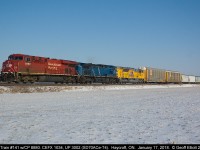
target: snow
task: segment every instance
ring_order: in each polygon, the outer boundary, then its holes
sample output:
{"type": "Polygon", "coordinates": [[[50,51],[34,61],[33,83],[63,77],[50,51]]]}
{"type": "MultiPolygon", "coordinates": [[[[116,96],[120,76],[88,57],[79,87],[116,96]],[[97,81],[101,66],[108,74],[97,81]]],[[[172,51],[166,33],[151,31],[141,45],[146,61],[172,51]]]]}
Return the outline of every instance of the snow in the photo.
{"type": "Polygon", "coordinates": [[[0,96],[0,143],[5,144],[94,144],[166,144],[170,143],[181,144],[200,144],[200,85],[165,85],[127,86],[129,85],[119,86],[114,85],[112,86],[102,86],[98,87],[88,86],[87,87],[81,86],[66,89],[64,88],[56,92],[34,93],[23,93],[17,92],[13,94],[8,92],[9,87],[4,87],[4,92],[0,96]],[[5,93],[6,89],[8,93],[5,93]]]}
{"type": "Polygon", "coordinates": [[[87,91],[106,90],[119,90],[138,89],[151,89],[160,88],[158,89],[165,88],[169,88],[192,87],[196,87],[200,86],[199,84],[175,84],[157,85],[118,85],[104,85],[100,84],[99,86],[93,85],[85,85],[87,86],[80,85],[74,86],[76,85],[57,86],[42,86],[35,84],[37,85],[31,86],[32,85],[22,86],[0,86],[0,94],[5,93],[35,93],[52,92],[71,91],[76,91],[74,92],[81,91],[87,91]]]}

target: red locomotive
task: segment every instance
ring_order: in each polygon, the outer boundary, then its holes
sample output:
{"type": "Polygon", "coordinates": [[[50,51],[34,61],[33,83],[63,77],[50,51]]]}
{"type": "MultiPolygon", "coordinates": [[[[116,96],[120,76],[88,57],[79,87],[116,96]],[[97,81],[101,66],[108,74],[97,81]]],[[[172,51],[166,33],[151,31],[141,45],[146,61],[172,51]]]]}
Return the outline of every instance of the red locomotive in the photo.
{"type": "Polygon", "coordinates": [[[71,82],[72,83],[77,81],[77,73],[75,68],[78,63],[74,61],[52,59],[44,57],[32,56],[20,54],[13,54],[8,57],[8,59],[3,64],[2,69],[2,73],[1,73],[3,82],[4,81],[11,82],[25,82],[23,83],[32,82],[30,83],[38,82],[56,82],[67,83],[71,82]]]}

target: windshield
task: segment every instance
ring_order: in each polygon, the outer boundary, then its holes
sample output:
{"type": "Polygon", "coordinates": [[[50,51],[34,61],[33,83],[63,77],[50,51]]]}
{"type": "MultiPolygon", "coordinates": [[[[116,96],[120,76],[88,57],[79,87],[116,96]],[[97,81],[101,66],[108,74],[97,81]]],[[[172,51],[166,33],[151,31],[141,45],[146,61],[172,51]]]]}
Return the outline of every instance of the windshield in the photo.
{"type": "Polygon", "coordinates": [[[23,60],[23,57],[21,56],[15,56],[15,58],[12,54],[11,56],[9,56],[8,60],[23,60]]]}

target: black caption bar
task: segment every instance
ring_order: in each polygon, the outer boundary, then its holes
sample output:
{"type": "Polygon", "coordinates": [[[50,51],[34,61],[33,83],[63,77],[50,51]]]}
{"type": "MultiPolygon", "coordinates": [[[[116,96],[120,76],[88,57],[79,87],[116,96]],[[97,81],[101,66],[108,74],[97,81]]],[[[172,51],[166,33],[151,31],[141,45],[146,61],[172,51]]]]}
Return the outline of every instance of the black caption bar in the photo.
{"type": "Polygon", "coordinates": [[[97,150],[138,150],[142,149],[149,150],[187,150],[192,150],[192,149],[196,150],[200,150],[200,144],[198,145],[190,144],[192,145],[185,144],[187,145],[182,144],[164,145],[155,145],[151,144],[149,145],[145,144],[139,145],[140,144],[132,145],[122,145],[117,144],[113,145],[109,144],[103,145],[93,145],[95,144],[89,145],[76,145],[68,144],[70,145],[61,144],[57,145],[59,144],[54,145],[50,144],[41,145],[41,144],[36,145],[36,144],[31,145],[29,144],[25,145],[25,144],[16,145],[12,144],[8,145],[9,144],[2,144],[4,145],[0,145],[0,150],[40,150],[38,149],[47,150],[55,149],[58,150],[97,150]]]}

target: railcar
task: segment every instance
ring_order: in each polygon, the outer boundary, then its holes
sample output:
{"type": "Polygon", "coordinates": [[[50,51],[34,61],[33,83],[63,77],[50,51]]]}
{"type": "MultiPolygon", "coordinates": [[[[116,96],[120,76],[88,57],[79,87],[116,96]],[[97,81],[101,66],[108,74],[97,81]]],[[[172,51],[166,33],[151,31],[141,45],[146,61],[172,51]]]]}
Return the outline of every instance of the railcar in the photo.
{"type": "Polygon", "coordinates": [[[200,76],[195,76],[195,83],[198,83],[199,85],[200,81],[200,76]]]}
{"type": "Polygon", "coordinates": [[[114,66],[98,64],[86,63],[80,63],[76,66],[76,70],[77,72],[79,77],[78,80],[79,83],[117,83],[118,81],[116,74],[116,67],[114,66]]]}
{"type": "Polygon", "coordinates": [[[166,71],[166,83],[181,83],[182,82],[181,77],[181,73],[173,71],[166,71]]]}
{"type": "Polygon", "coordinates": [[[25,82],[23,83],[32,82],[30,83],[37,82],[67,82],[65,83],[72,82],[76,82],[77,78],[77,73],[75,69],[75,67],[78,63],[74,61],[62,60],[52,59],[45,57],[32,56],[28,55],[18,54],[11,54],[5,62],[3,62],[1,76],[2,76],[2,80],[8,82],[25,82]]]}
{"type": "Polygon", "coordinates": [[[189,75],[189,83],[195,83],[195,76],[189,75]]]}
{"type": "Polygon", "coordinates": [[[143,69],[145,74],[144,79],[145,82],[148,83],[166,83],[166,71],[167,70],[154,68],[146,67],[141,68],[143,69]]]}
{"type": "Polygon", "coordinates": [[[198,81],[198,78],[194,77],[196,76],[188,75],[182,75],[182,83],[198,83],[195,81],[198,81]]]}
{"type": "Polygon", "coordinates": [[[182,73],[182,83],[189,83],[190,82],[189,77],[188,75],[183,75],[182,73]]]}
{"type": "Polygon", "coordinates": [[[118,78],[120,83],[143,83],[144,81],[144,71],[140,69],[129,68],[123,67],[117,67],[117,76],[118,78]]]}

